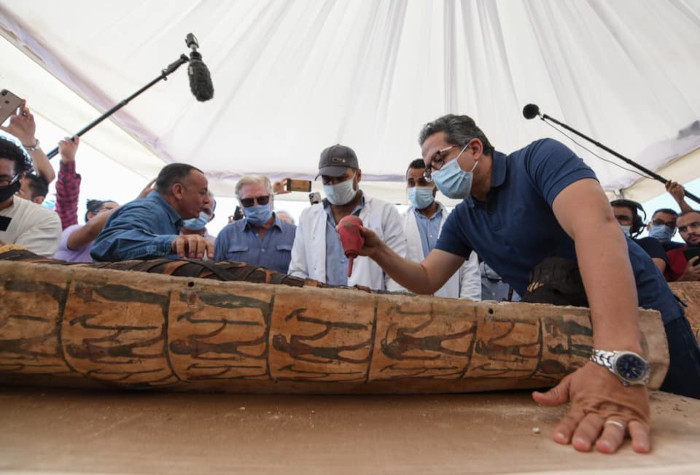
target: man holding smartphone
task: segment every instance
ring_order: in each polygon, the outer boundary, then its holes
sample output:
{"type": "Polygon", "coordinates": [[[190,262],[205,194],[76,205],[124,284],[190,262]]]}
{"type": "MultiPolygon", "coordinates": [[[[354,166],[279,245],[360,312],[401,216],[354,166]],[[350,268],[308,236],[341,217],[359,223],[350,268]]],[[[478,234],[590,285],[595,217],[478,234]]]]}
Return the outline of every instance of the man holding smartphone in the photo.
{"type": "Polygon", "coordinates": [[[682,239],[686,242],[685,246],[677,249],[673,249],[667,252],[670,264],[672,281],[700,281],[700,211],[693,210],[682,212],[677,219],[677,226],[682,239]]]}
{"type": "MultiPolygon", "coordinates": [[[[9,124],[5,126],[0,125],[0,130],[12,135],[18,139],[32,160],[33,167],[39,177],[45,181],[48,186],[55,178],[55,172],[47,157],[41,148],[39,140],[35,137],[36,129],[36,125],[34,117],[30,110],[26,105],[26,101],[22,100],[19,107],[13,113],[9,115],[9,124]]],[[[22,180],[22,189],[28,190],[29,183],[25,183],[25,177],[22,180]]],[[[27,191],[25,191],[25,195],[31,194],[27,191]]]]}

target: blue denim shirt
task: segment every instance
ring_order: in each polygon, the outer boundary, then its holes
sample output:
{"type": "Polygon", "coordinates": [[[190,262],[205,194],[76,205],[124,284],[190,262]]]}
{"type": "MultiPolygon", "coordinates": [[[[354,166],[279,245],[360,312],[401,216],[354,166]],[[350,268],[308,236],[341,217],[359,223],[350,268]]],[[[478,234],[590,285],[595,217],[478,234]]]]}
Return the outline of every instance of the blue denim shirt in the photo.
{"type": "MultiPolygon", "coordinates": [[[[323,200],[324,209],[327,215],[326,228],[326,284],[331,285],[339,285],[348,286],[348,281],[349,259],[345,256],[338,232],[335,230],[336,224],[330,204],[327,200],[323,200]]],[[[360,204],[352,211],[352,215],[358,216],[365,203],[364,196],[362,196],[360,204]]]]}
{"type": "Polygon", "coordinates": [[[296,233],[296,226],[281,220],[275,215],[274,223],[270,229],[266,230],[263,239],[260,239],[258,232],[250,225],[246,219],[242,219],[229,224],[220,231],[215,242],[215,260],[229,260],[247,263],[251,265],[259,266],[287,274],[291,258],[291,252],[296,233]]]}
{"type": "Polygon", "coordinates": [[[428,218],[412,207],[416,219],[416,223],[419,231],[423,253],[424,256],[428,256],[431,250],[435,248],[439,236],[443,210],[439,209],[432,217],[428,218]]]}
{"type": "Polygon", "coordinates": [[[92,245],[90,253],[95,261],[115,261],[161,257],[176,259],[178,255],[171,253],[171,243],[179,234],[182,223],[182,219],[157,191],[153,191],[145,198],[136,200],[126,204],[113,213],[108,219],[102,231],[92,245]]]}

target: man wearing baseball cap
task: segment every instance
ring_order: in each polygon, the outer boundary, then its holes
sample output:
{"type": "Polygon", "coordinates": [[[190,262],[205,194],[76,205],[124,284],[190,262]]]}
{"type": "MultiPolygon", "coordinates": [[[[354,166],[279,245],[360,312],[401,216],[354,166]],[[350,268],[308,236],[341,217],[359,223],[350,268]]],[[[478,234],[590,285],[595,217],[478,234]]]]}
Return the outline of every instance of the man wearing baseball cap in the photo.
{"type": "Polygon", "coordinates": [[[401,291],[405,290],[387,276],[373,260],[361,256],[354,260],[352,274],[348,277],[348,260],[345,256],[338,234],[335,229],[337,223],[347,215],[358,215],[365,227],[373,230],[394,252],[406,257],[406,241],[400,216],[393,204],[367,196],[358,188],[362,175],[355,152],[345,145],[332,145],[321,152],[318,176],[322,179],[325,198],[322,202],[305,209],[300,216],[291,257],[289,274],[300,277],[313,279],[332,285],[365,286],[375,290],[401,291]]]}

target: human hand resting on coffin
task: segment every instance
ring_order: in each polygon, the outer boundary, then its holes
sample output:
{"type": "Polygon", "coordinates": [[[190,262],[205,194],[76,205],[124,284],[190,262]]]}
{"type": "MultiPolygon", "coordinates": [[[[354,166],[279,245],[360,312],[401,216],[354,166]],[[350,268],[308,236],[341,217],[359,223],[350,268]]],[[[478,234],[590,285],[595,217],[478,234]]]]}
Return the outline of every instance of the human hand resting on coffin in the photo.
{"type": "Polygon", "coordinates": [[[650,409],[647,391],[645,385],[635,385],[625,386],[607,369],[593,362],[589,362],[584,366],[566,376],[558,385],[546,392],[533,392],[534,401],[546,406],[556,406],[570,402],[570,408],[554,430],[553,437],[554,441],[565,445],[571,443],[576,450],[586,452],[592,450],[594,445],[599,452],[614,454],[622,444],[627,435],[631,436],[633,451],[647,454],[650,450],[650,409]]]}
{"type": "Polygon", "coordinates": [[[214,245],[201,235],[197,234],[188,234],[186,235],[179,235],[172,241],[171,246],[172,252],[177,254],[179,258],[191,258],[202,259],[206,254],[210,259],[214,257],[214,245]]]}

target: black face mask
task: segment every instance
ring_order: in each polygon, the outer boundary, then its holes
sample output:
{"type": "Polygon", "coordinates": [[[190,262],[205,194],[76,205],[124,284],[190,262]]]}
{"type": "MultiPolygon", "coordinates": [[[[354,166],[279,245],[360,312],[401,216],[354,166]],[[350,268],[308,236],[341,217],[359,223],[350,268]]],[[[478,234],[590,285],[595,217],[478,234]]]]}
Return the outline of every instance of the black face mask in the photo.
{"type": "Polygon", "coordinates": [[[13,195],[19,191],[21,187],[21,183],[18,178],[15,182],[0,188],[0,203],[4,202],[11,198],[13,195]]]}

